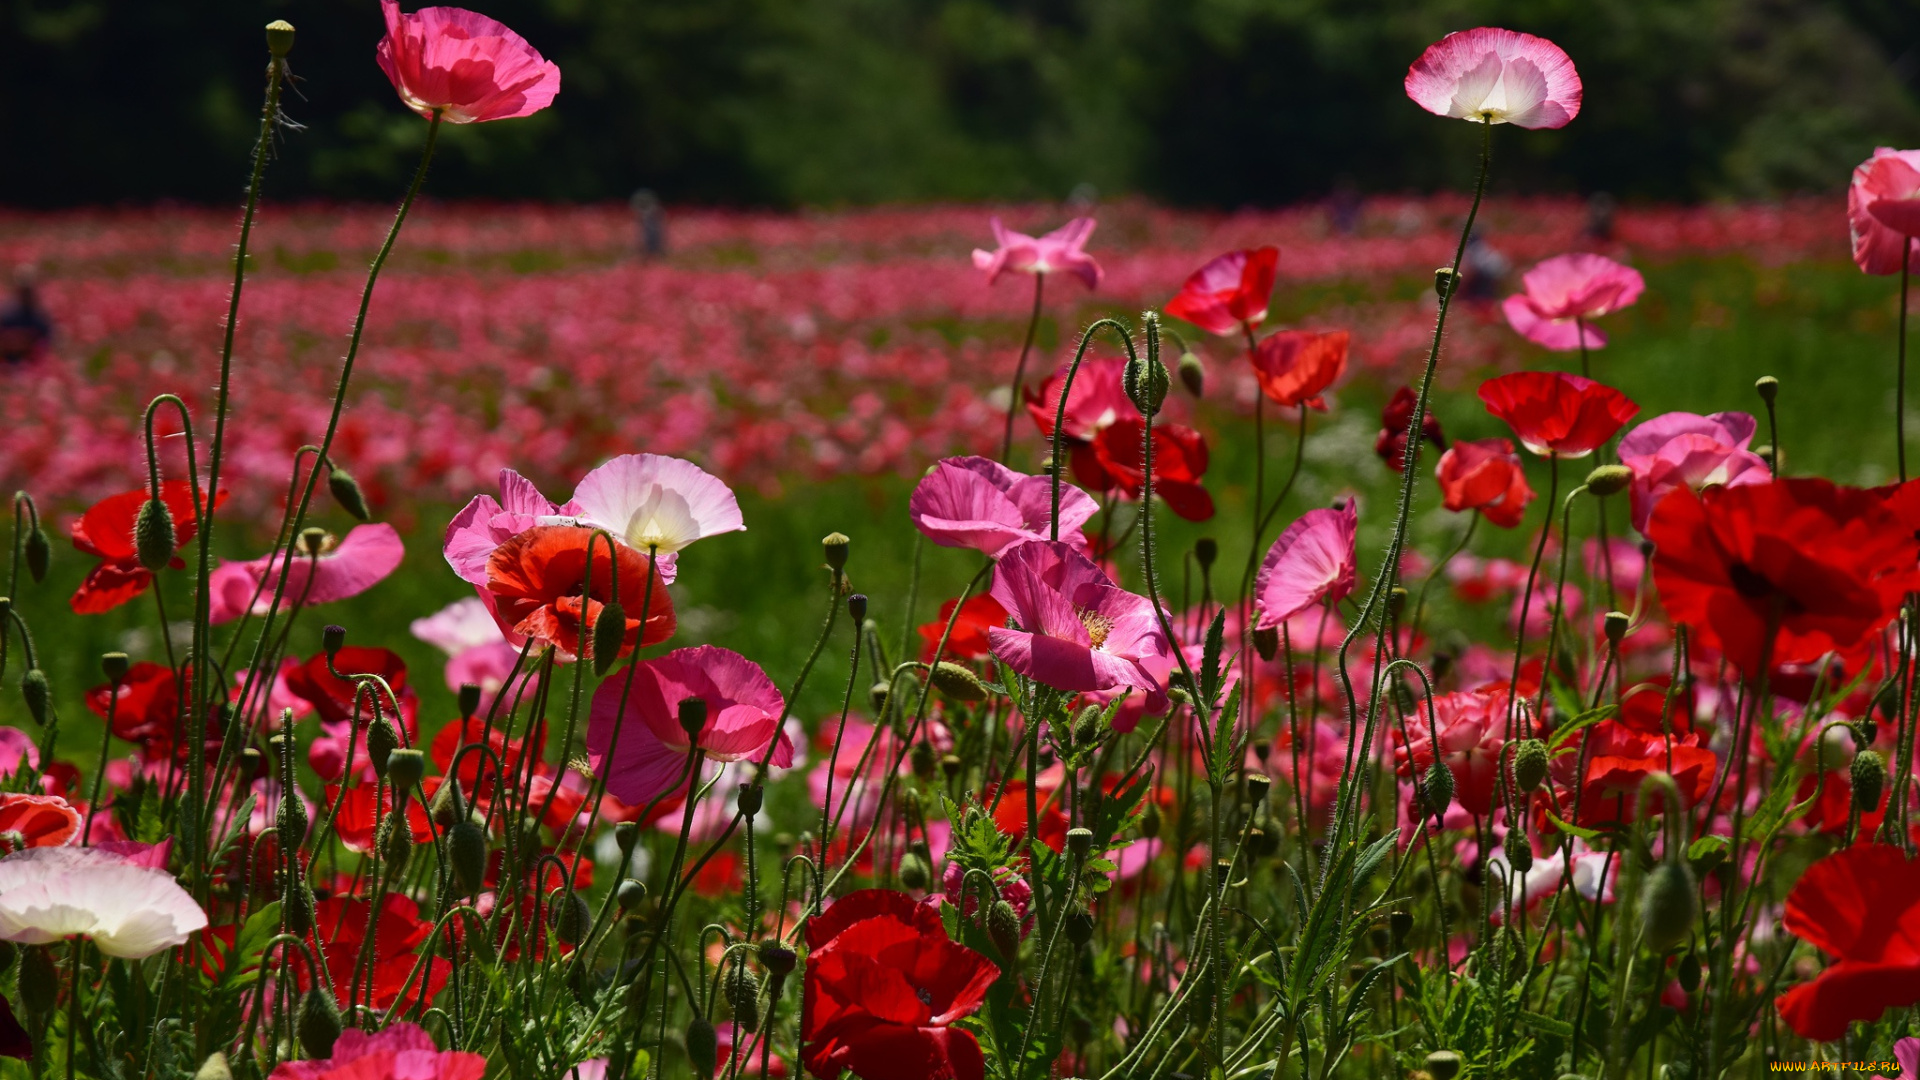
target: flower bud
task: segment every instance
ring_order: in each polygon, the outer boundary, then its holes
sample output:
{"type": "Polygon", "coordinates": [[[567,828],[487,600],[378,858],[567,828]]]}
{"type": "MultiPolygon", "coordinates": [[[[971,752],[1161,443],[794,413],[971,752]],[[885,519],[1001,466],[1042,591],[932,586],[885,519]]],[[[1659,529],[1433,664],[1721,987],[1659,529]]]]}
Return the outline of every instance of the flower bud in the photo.
{"type": "Polygon", "coordinates": [[[482,690],[477,684],[469,683],[461,683],[457,693],[457,703],[463,720],[471,718],[478,712],[482,696],[482,690]]]}
{"type": "Polygon", "coordinates": [[[135,525],[136,550],[140,564],[149,571],[157,573],[168,566],[176,551],[176,532],[171,513],[166,504],[150,497],[143,504],[137,515],[135,525]]]}
{"type": "Polygon", "coordinates": [[[689,697],[679,702],[677,712],[679,725],[689,738],[697,745],[699,736],[706,724],[708,716],[708,705],[704,698],[696,697],[689,697]]]}
{"type": "Polygon", "coordinates": [[[1439,267],[1434,272],[1434,287],[1436,295],[1444,301],[1455,286],[1459,276],[1458,272],[1450,267],[1439,267]]]}
{"type": "Polygon", "coordinates": [[[964,762],[957,754],[949,753],[941,756],[939,762],[941,772],[944,777],[951,780],[959,775],[964,767],[964,762]]]}
{"type": "Polygon", "coordinates": [[[362,491],[354,477],[344,469],[336,467],[330,470],[328,481],[328,489],[335,500],[350,516],[363,522],[370,520],[370,513],[362,491]]]}
{"type": "Polygon", "coordinates": [[[1700,985],[1702,974],[1702,966],[1697,954],[1690,951],[1677,965],[1676,977],[1682,989],[1689,994],[1694,993],[1700,985]]]}
{"type": "Polygon", "coordinates": [[[410,748],[398,748],[389,752],[387,765],[388,779],[391,783],[398,799],[412,792],[419,784],[424,774],[425,759],[421,750],[410,748]]]}
{"type": "Polygon", "coordinates": [[[1455,793],[1455,784],[1453,774],[1437,757],[1428,770],[1420,789],[1425,812],[1435,817],[1441,817],[1451,804],[1455,793]]]}
{"type": "Polygon", "coordinates": [[[1776,402],[1779,386],[1779,380],[1773,376],[1769,375],[1760,377],[1755,383],[1755,390],[1765,404],[1771,407],[1776,402]]]}
{"type": "Polygon", "coordinates": [[[850,616],[857,625],[864,626],[868,608],[868,599],[866,594],[851,594],[847,599],[847,608],[850,616]]]}
{"type": "Polygon", "coordinates": [[[1142,417],[1152,418],[1160,411],[1170,387],[1168,373],[1164,365],[1154,356],[1137,354],[1127,361],[1123,373],[1123,385],[1128,397],[1142,417]]]}
{"type": "Polygon", "coordinates": [[[758,782],[747,781],[738,784],[737,807],[742,815],[750,820],[759,813],[764,801],[764,789],[758,782]]]}
{"type": "Polygon", "coordinates": [[[1066,916],[1063,928],[1069,941],[1076,946],[1085,946],[1091,939],[1095,926],[1094,921],[1089,913],[1075,910],[1066,916]]]}
{"type": "Polygon", "coordinates": [[[905,888],[917,892],[926,888],[931,879],[931,871],[927,860],[917,851],[908,851],[900,860],[898,867],[898,878],[905,888]]]}
{"type": "Polygon", "coordinates": [[[1538,789],[1548,774],[1550,763],[1550,753],[1545,743],[1538,739],[1529,738],[1517,741],[1512,762],[1512,777],[1515,788],[1522,795],[1529,794],[1538,789]]]}
{"type": "Polygon", "coordinates": [[[1631,620],[1629,614],[1619,611],[1608,611],[1603,618],[1603,625],[1605,636],[1610,643],[1617,647],[1625,637],[1630,627],[1631,620]]]}
{"type": "Polygon", "coordinates": [[[300,845],[305,840],[309,825],[309,818],[305,805],[294,792],[283,792],[279,806],[276,824],[282,844],[290,848],[300,845]]]}
{"type": "Polygon", "coordinates": [[[307,935],[313,927],[311,895],[303,884],[296,883],[284,898],[281,911],[283,931],[301,936],[307,935]]]}
{"type": "Polygon", "coordinates": [[[1424,1063],[1424,1069],[1433,1080],[1452,1080],[1459,1075],[1462,1067],[1462,1059],[1458,1053],[1450,1050],[1438,1050],[1430,1053],[1424,1063]]]}
{"type": "Polygon", "coordinates": [[[1509,865],[1515,873],[1525,874],[1532,868],[1534,857],[1531,844],[1523,830],[1511,827],[1503,840],[1503,850],[1509,865]]]}
{"type": "Polygon", "coordinates": [[[50,685],[47,676],[43,670],[35,668],[27,671],[21,680],[21,693],[29,713],[36,724],[43,726],[47,723],[50,704],[50,685]]]}
{"type": "Polygon", "coordinates": [[[962,665],[947,661],[941,661],[932,667],[929,673],[931,683],[945,695],[958,701],[975,702],[986,700],[989,691],[973,671],[962,665]]]}
{"type": "Polygon", "coordinates": [[[1598,497],[1607,497],[1625,490],[1632,483],[1633,473],[1631,469],[1622,465],[1599,465],[1590,471],[1586,479],[1585,484],[1589,492],[1598,497]]]}
{"type": "Polygon", "coordinates": [[[44,582],[50,567],[52,548],[51,542],[45,530],[37,525],[27,534],[24,545],[25,560],[33,581],[37,583],[44,582]]]}
{"type": "Polygon", "coordinates": [[[627,879],[622,881],[616,890],[615,898],[622,912],[630,915],[639,910],[648,895],[645,884],[635,879],[627,879]]]}
{"type": "Polygon", "coordinates": [[[1864,814],[1878,809],[1883,795],[1887,778],[1887,771],[1882,756],[1876,751],[1869,749],[1856,754],[1850,768],[1852,806],[1864,814]]]}
{"type": "Polygon", "coordinates": [[[777,979],[783,979],[794,970],[798,957],[792,950],[780,945],[777,941],[769,940],[759,943],[758,950],[761,965],[777,979]]]}
{"type": "Polygon", "coordinates": [[[1162,814],[1157,803],[1149,801],[1139,821],[1139,828],[1143,838],[1152,839],[1158,836],[1161,830],[1163,822],[1162,814]]]}
{"type": "Polygon", "coordinates": [[[293,25],[282,19],[276,19],[266,25],[265,32],[270,54],[276,58],[284,58],[289,54],[294,43],[295,29],[293,25]]]}
{"type": "Polygon", "coordinates": [[[1076,858],[1084,858],[1090,849],[1092,840],[1092,832],[1085,828],[1075,828],[1069,830],[1066,835],[1066,844],[1068,852],[1076,858]]]}
{"type": "Polygon", "coordinates": [[[584,940],[591,926],[592,916],[586,900],[576,891],[569,889],[556,893],[548,913],[549,925],[558,939],[567,944],[577,946],[584,940]]]}
{"type": "Polygon", "coordinates": [[[882,714],[886,711],[891,690],[890,682],[882,681],[873,683],[869,690],[870,703],[875,714],[882,714]]]}
{"type": "Polygon", "coordinates": [[[1277,627],[1256,628],[1252,633],[1252,641],[1255,651],[1263,661],[1271,662],[1278,653],[1280,645],[1280,635],[1277,627]]]}
{"type": "Polygon", "coordinates": [[[1204,364],[1197,355],[1189,351],[1182,353],[1178,360],[1177,368],[1180,381],[1187,391],[1195,398],[1203,397],[1206,371],[1204,364]]]}
{"type": "Polygon", "coordinates": [[[695,1074],[703,1080],[711,1080],[715,1073],[718,1062],[717,1034],[713,1024],[702,1016],[696,1015],[689,1023],[685,1033],[685,1043],[690,1064],[695,1074]]]}
{"type": "Polygon", "coordinates": [[[126,677],[130,667],[128,654],[122,652],[109,652],[102,655],[101,660],[102,670],[108,680],[113,683],[118,683],[126,677]]]}
{"type": "Polygon", "coordinates": [[[935,774],[936,758],[934,749],[930,742],[923,740],[913,745],[909,753],[911,768],[915,777],[923,782],[930,781],[935,774]]]}
{"type": "Polygon", "coordinates": [[[321,1059],[330,1058],[335,1043],[342,1031],[342,1019],[332,995],[317,982],[302,999],[296,1022],[296,1031],[301,1048],[308,1058],[321,1059]]]}
{"type": "Polygon", "coordinates": [[[412,832],[403,809],[396,808],[388,814],[383,825],[380,851],[389,875],[396,876],[403,873],[410,861],[414,846],[412,832]]]}
{"type": "Polygon", "coordinates": [[[48,946],[30,946],[22,949],[20,970],[18,976],[18,992],[22,1006],[30,1016],[46,1016],[55,1008],[59,993],[59,978],[56,963],[48,946]]]}
{"type": "Polygon", "coordinates": [[[1664,953],[1687,940],[1697,913],[1697,902],[1693,874],[1682,862],[1666,862],[1654,868],[1644,882],[1639,899],[1640,924],[1644,941],[1655,953],[1664,953]]]}
{"type": "Polygon", "coordinates": [[[1003,898],[994,901],[988,908],[986,929],[990,940],[995,948],[1009,963],[1017,958],[1022,936],[1019,917],[1010,903],[1003,898]]]}
{"type": "Polygon", "coordinates": [[[322,645],[323,653],[330,659],[334,657],[345,644],[347,631],[342,625],[328,624],[322,630],[322,645]]]}
{"type": "Polygon", "coordinates": [[[731,1008],[733,1021],[740,1028],[750,1033],[758,1031],[759,1015],[758,1000],[760,989],[759,981],[744,963],[737,963],[730,969],[725,982],[725,993],[731,1008]]]}
{"type": "Polygon", "coordinates": [[[223,1052],[215,1051],[203,1063],[194,1075],[193,1080],[232,1080],[233,1075],[226,1057],[223,1052]]]}
{"type": "Polygon", "coordinates": [[[826,564],[836,572],[844,569],[847,561],[850,538],[844,534],[836,531],[829,534],[822,540],[826,564]]]}
{"type": "Polygon", "coordinates": [[[446,777],[428,802],[428,810],[431,820],[444,831],[450,830],[466,817],[466,810],[457,780],[452,777],[446,777]]]}
{"type": "Polygon", "coordinates": [[[614,825],[613,832],[618,849],[624,855],[631,856],[632,852],[640,834],[639,825],[635,822],[621,822],[614,825]]]}
{"type": "Polygon", "coordinates": [[[595,675],[604,676],[618,659],[624,647],[627,628],[627,623],[623,605],[616,599],[603,604],[593,626],[591,645],[595,675]]]}
{"type": "Polygon", "coordinates": [[[382,716],[369,726],[366,739],[368,755],[377,776],[384,779],[386,775],[391,753],[400,746],[399,737],[391,722],[382,716]]]}
{"type": "Polygon", "coordinates": [[[1393,620],[1398,620],[1404,611],[1410,596],[1409,592],[1405,586],[1396,584],[1390,589],[1387,600],[1387,610],[1389,618],[1393,620]]]}

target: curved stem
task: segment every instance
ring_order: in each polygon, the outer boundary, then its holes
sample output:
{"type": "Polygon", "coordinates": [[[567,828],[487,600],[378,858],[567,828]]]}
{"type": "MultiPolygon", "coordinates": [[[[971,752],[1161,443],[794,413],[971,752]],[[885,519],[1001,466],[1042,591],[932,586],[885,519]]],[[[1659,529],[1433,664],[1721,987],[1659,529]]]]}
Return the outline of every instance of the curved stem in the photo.
{"type": "Polygon", "coordinates": [[[1110,327],[1118,333],[1129,359],[1135,359],[1135,351],[1129,330],[1115,318],[1103,318],[1090,325],[1084,333],[1063,381],[1056,407],[1055,422],[1050,442],[1051,508],[1049,523],[1049,539],[1058,542],[1062,476],[1066,461],[1062,451],[1066,437],[1063,428],[1067,403],[1073,381],[1096,332],[1105,327],[1110,327]]]}
{"type": "Polygon", "coordinates": [[[1036,272],[1034,276],[1035,282],[1032,308],[1022,348],[1017,363],[1011,386],[1002,448],[998,459],[1004,464],[1010,455],[1015,419],[1021,404],[1025,368],[1036,336],[1041,312],[1045,274],[1036,272]]]}

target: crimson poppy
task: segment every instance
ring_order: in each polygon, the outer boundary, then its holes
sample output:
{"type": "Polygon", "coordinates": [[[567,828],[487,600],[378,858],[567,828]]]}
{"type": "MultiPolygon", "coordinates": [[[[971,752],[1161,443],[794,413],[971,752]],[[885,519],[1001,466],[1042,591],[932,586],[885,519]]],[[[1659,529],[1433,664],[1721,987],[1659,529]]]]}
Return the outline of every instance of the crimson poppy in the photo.
{"type": "MultiPolygon", "coordinates": [[[[967,599],[947,638],[945,658],[976,661],[991,655],[986,631],[991,628],[1005,626],[1008,615],[1004,608],[989,595],[979,595],[967,599]]],[[[938,618],[916,628],[924,643],[922,662],[932,662],[934,651],[938,646],[958,600],[950,600],[941,606],[938,618]]]]}
{"type": "Polygon", "coordinates": [[[1266,397],[1285,407],[1304,407],[1324,412],[1328,408],[1322,394],[1346,371],[1350,334],[1345,330],[1326,332],[1288,330],[1273,334],[1260,341],[1254,350],[1252,363],[1260,388],[1266,397]]]}
{"type": "Polygon", "coordinates": [[[498,547],[488,559],[488,589],[495,601],[501,623],[514,632],[542,641],[576,657],[582,652],[582,633],[592,631],[606,602],[617,599],[625,612],[625,630],[619,655],[666,640],[675,630],[675,614],[665,584],[654,568],[649,589],[650,560],[643,554],[622,544],[593,543],[592,580],[587,582],[589,542],[597,531],[580,526],[538,526],[519,533],[498,547]],[[618,564],[618,596],[613,595],[616,559],[618,564]],[[647,608],[644,632],[640,620],[643,605],[647,608]]]}
{"type": "Polygon", "coordinates": [[[1639,411],[1639,406],[1619,391],[1590,379],[1566,373],[1525,371],[1496,377],[1482,384],[1478,393],[1490,413],[1508,423],[1527,450],[1542,457],[1583,458],[1608,440],[1639,411]]]}
{"type": "MultiPolygon", "coordinates": [[[[191,740],[180,740],[179,720],[181,700],[191,692],[171,667],[143,660],[131,665],[118,684],[108,683],[90,688],[83,697],[89,709],[104,720],[111,714],[111,733],[117,738],[137,745],[145,761],[184,760],[184,748],[191,740]]],[[[222,740],[221,726],[210,718],[205,735],[210,757],[217,752],[222,740]]]]}
{"type": "MultiPolygon", "coordinates": [[[[1672,737],[1637,730],[1610,718],[1597,723],[1588,733],[1585,752],[1587,764],[1580,794],[1579,825],[1594,826],[1621,821],[1636,812],[1640,786],[1654,773],[1671,774],[1688,808],[1698,805],[1710,795],[1719,761],[1700,733],[1677,734],[1672,737]]],[[[1662,813],[1663,798],[1656,793],[1649,798],[1648,813],[1662,813]]],[[[1579,757],[1570,753],[1558,760],[1571,763],[1579,757]]]]}
{"type": "Polygon", "coordinates": [[[1906,593],[1920,587],[1920,544],[1874,492],[1838,486],[1819,478],[1794,478],[1753,485],[1710,489],[1698,494],[1683,485],[1669,493],[1654,509],[1646,536],[1655,544],[1654,583],[1672,621],[1689,625],[1700,645],[1718,650],[1750,677],[1765,664],[1799,663],[1855,649],[1894,618],[1906,593]]]}
{"type": "Polygon", "coordinates": [[[406,663],[397,654],[386,648],[348,645],[341,648],[331,658],[332,671],[326,654],[316,654],[297,666],[286,669],[284,678],[287,689],[293,695],[311,704],[324,724],[341,724],[356,718],[363,725],[371,722],[375,711],[369,699],[374,694],[383,715],[391,712],[394,702],[376,688],[358,695],[358,708],[355,702],[358,683],[354,679],[335,677],[333,669],[349,676],[375,674],[384,680],[397,698],[408,728],[412,727],[418,699],[409,686],[406,663]]]}
{"type": "MultiPolygon", "coordinates": [[[[373,905],[365,900],[346,898],[321,899],[315,902],[312,938],[321,948],[331,989],[343,1006],[352,999],[358,981],[358,1002],[382,1011],[393,1009],[416,964],[418,948],[432,935],[433,923],[420,919],[418,906],[410,897],[390,892],[383,897],[373,945],[370,983],[362,957],[373,905]]],[[[430,1000],[442,989],[450,971],[448,964],[427,964],[421,978],[414,980],[402,1009],[430,1000]]],[[[295,963],[296,980],[303,991],[310,985],[305,963],[295,963]]]]}
{"type": "Polygon", "coordinates": [[[1185,320],[1217,335],[1227,335],[1244,328],[1250,331],[1265,321],[1277,270],[1278,248],[1271,246],[1229,252],[1213,259],[1190,276],[1180,291],[1164,308],[1167,315],[1185,320]]]}
{"type": "Polygon", "coordinates": [[[1436,472],[1445,508],[1451,511],[1477,510],[1492,523],[1503,528],[1518,527],[1535,494],[1526,481],[1525,473],[1510,441],[1501,437],[1457,443],[1442,454],[1436,472]]]}
{"type": "MultiPolygon", "coordinates": [[[[1208,451],[1204,437],[1193,429],[1177,424],[1163,424],[1154,426],[1153,489],[1176,515],[1190,521],[1206,521],[1214,515],[1214,502],[1199,481],[1209,467],[1208,451]]],[[[1134,415],[1114,422],[1101,430],[1092,443],[1093,456],[1106,485],[1092,485],[1104,490],[1117,489],[1128,498],[1138,498],[1144,485],[1143,452],[1144,421],[1134,415]]],[[[1076,475],[1080,475],[1081,457],[1075,454],[1076,475]]]]}
{"type": "Polygon", "coordinates": [[[1864,843],[1820,859],[1807,869],[1790,891],[1785,905],[1784,928],[1835,958],[1835,962],[1811,982],[1793,988],[1775,1000],[1782,1020],[1801,1037],[1822,1042],[1840,1039],[1852,1021],[1876,1021],[1886,1010],[1920,1004],[1920,862],[1910,861],[1899,847],[1864,843]]]}
{"type": "Polygon", "coordinates": [[[973,1033],[952,1025],[982,1007],[987,989],[1001,975],[998,967],[983,955],[950,940],[937,910],[897,891],[873,889],[848,894],[806,924],[809,953],[802,1002],[802,1059],[808,1071],[825,1080],[836,1080],[847,1069],[867,1080],[984,1080],[985,1059],[973,1033]]]}
{"type": "MultiPolygon", "coordinates": [[[[1417,397],[1411,387],[1399,387],[1382,412],[1383,427],[1376,439],[1375,452],[1394,472],[1404,472],[1407,437],[1417,397]]],[[[1422,439],[1443,451],[1447,444],[1437,416],[1430,408],[1422,415],[1422,439]]]]}
{"type": "MultiPolygon", "coordinates": [[[[135,535],[137,516],[150,496],[146,488],[113,495],[93,505],[68,528],[74,547],[101,560],[86,577],[70,599],[70,606],[77,615],[101,613],[134,599],[148,588],[155,575],[140,562],[135,535]]],[[[192,482],[174,479],[160,484],[160,498],[172,517],[176,553],[192,541],[198,527],[192,482]]],[[[226,502],[225,490],[214,497],[215,508],[226,502]]],[[[169,564],[176,570],[185,566],[177,555],[169,564]]]]}

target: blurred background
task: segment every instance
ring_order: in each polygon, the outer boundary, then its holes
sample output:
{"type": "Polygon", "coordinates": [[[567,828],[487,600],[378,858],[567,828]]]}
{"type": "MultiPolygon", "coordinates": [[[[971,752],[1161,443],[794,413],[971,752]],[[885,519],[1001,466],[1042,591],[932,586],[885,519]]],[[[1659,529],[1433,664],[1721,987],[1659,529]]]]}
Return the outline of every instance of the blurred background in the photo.
{"type": "MultiPolygon", "coordinates": [[[[1920,4],[1903,0],[1155,0],[494,0],[485,10],[518,30],[565,71],[559,106],[526,121],[450,131],[432,184],[435,195],[607,201],[647,187],[667,201],[780,208],[909,200],[1062,199],[1077,189],[1196,207],[1272,206],[1340,192],[1425,191],[1461,185],[1471,157],[1446,151],[1458,133],[1422,113],[1400,93],[1406,66],[1427,43],[1454,29],[1490,23],[1549,36],[1577,58],[1589,95],[1577,125],[1504,144],[1497,177],[1506,190],[1611,194],[1628,199],[1750,198],[1837,187],[1874,145],[1920,143],[1920,4]]],[[[310,130],[287,141],[268,188],[274,198],[387,199],[412,166],[419,133],[370,59],[383,23],[373,0],[6,0],[0,21],[0,204],[43,207],[172,199],[231,203],[257,117],[261,24],[286,17],[301,33],[291,64],[304,81],[285,111],[310,130]]]]}

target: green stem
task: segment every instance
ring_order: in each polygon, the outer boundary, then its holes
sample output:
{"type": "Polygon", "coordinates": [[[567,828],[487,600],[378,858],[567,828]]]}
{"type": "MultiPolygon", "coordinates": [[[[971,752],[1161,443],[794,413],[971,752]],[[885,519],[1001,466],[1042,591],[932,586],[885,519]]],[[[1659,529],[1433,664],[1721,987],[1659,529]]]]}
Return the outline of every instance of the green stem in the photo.
{"type": "Polygon", "coordinates": [[[1036,335],[1042,308],[1042,299],[1045,274],[1036,272],[1033,300],[1029,321],[1011,385],[1002,448],[998,459],[1004,464],[1010,455],[1015,419],[1020,408],[1025,369],[1036,335]]]}
{"type": "MultiPolygon", "coordinates": [[[[1896,443],[1899,478],[1903,483],[1907,478],[1906,457],[1906,444],[1904,432],[1904,410],[1908,309],[1911,263],[1913,256],[1913,239],[1908,239],[1903,246],[1901,269],[1901,281],[1898,328],[1896,383],[1896,443]]],[[[1776,443],[1774,456],[1778,459],[1778,447],[1776,443]]]]}

